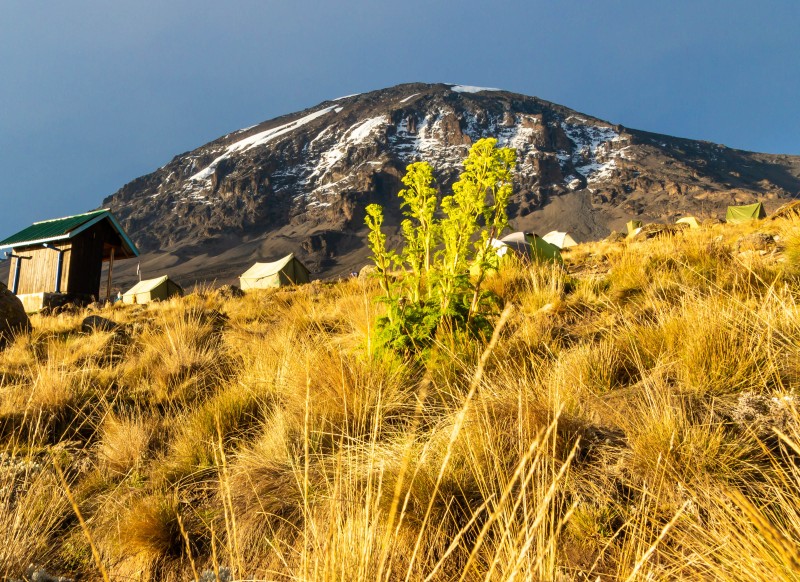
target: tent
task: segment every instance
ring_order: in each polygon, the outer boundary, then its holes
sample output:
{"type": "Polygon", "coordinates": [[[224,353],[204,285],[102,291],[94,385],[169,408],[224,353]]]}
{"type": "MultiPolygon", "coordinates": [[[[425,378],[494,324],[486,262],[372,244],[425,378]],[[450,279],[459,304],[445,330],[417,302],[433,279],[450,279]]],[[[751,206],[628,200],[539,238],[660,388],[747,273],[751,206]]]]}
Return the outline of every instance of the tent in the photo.
{"type": "Polygon", "coordinates": [[[632,239],[637,237],[642,231],[644,227],[640,226],[635,228],[627,234],[626,239],[632,239]]]}
{"type": "Polygon", "coordinates": [[[543,240],[561,249],[569,248],[577,245],[577,243],[568,232],[552,231],[542,237],[543,240]]]}
{"type": "Polygon", "coordinates": [[[510,247],[506,243],[501,240],[493,238],[489,240],[490,245],[496,249],[496,255],[499,257],[504,257],[509,251],[510,247]]]}
{"type": "Polygon", "coordinates": [[[626,223],[626,226],[628,235],[632,234],[635,230],[642,227],[643,225],[642,221],[638,220],[631,220],[626,223]]]}
{"type": "Polygon", "coordinates": [[[256,263],[240,276],[240,286],[242,290],[261,288],[272,288],[310,282],[309,271],[292,253],[277,261],[269,263],[256,263]]]}
{"type": "MultiPolygon", "coordinates": [[[[495,258],[490,258],[489,262],[488,272],[495,272],[499,266],[501,264],[505,261],[507,257],[511,256],[515,253],[510,252],[510,247],[505,243],[498,239],[492,238],[488,240],[489,245],[495,249],[495,258]]],[[[470,275],[477,277],[480,271],[480,259],[483,255],[483,251],[479,251],[475,260],[470,267],[470,275]]]]}
{"type": "Polygon", "coordinates": [[[123,294],[123,302],[129,304],[142,304],[157,300],[165,300],[174,296],[182,296],[184,291],[180,286],[175,283],[166,275],[158,278],[140,281],[129,290],[123,294]]]}
{"type": "Polygon", "coordinates": [[[691,229],[695,229],[700,228],[700,224],[698,220],[693,216],[687,216],[677,220],[675,224],[687,224],[691,229]]]}
{"type": "Polygon", "coordinates": [[[765,218],[766,215],[761,201],[754,204],[741,206],[728,206],[726,214],[726,223],[737,224],[747,222],[754,220],[765,218]]]}
{"type": "Polygon", "coordinates": [[[546,241],[541,237],[535,234],[522,232],[513,233],[502,238],[501,241],[521,256],[539,261],[550,261],[559,263],[563,263],[560,250],[557,246],[546,241]]]}
{"type": "MultiPolygon", "coordinates": [[[[560,251],[558,247],[545,241],[542,237],[531,233],[517,232],[500,239],[489,239],[489,244],[494,247],[497,260],[489,260],[488,273],[493,273],[512,255],[524,260],[550,261],[559,263],[563,263],[560,251]]],[[[477,276],[479,272],[479,262],[477,259],[470,267],[471,276],[477,276]]]]}

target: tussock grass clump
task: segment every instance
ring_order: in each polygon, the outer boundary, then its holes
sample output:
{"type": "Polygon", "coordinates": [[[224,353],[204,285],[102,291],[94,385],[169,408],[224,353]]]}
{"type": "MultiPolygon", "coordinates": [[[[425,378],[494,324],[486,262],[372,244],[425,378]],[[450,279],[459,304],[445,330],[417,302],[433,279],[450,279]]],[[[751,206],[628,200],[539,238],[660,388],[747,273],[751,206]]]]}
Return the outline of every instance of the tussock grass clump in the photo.
{"type": "Polygon", "coordinates": [[[152,417],[145,417],[141,413],[125,416],[119,414],[111,413],[105,417],[99,431],[98,456],[98,463],[112,474],[125,475],[140,469],[150,452],[151,446],[155,438],[155,433],[158,428],[157,423],[152,417]]]}
{"type": "Polygon", "coordinates": [[[80,331],[85,312],[33,316],[33,332],[16,337],[0,355],[0,565],[3,578],[21,578],[30,567],[84,579],[193,580],[215,578],[289,580],[493,580],[797,579],[800,532],[800,412],[800,282],[795,267],[800,239],[796,218],[767,223],[709,226],[655,240],[580,245],[568,254],[564,266],[505,262],[498,272],[485,273],[480,287],[495,303],[486,313],[487,335],[441,324],[422,352],[405,357],[377,346],[375,321],[386,312],[376,280],[353,280],[255,292],[233,299],[209,288],[156,305],[106,307],[98,313],[124,326],[120,332],[80,331]]]}
{"type": "Polygon", "coordinates": [[[70,506],[51,468],[43,464],[46,460],[42,456],[22,455],[11,455],[3,452],[0,456],[0,574],[4,580],[21,575],[31,564],[59,568],[59,545],[58,541],[66,525],[72,522],[70,506]]]}

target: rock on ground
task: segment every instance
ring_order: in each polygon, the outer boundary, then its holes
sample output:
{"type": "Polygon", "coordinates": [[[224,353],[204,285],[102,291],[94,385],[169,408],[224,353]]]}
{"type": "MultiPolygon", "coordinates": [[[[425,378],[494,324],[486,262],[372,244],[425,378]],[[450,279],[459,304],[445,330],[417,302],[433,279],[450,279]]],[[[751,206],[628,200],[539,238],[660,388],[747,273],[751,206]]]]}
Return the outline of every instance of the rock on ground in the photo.
{"type": "Polygon", "coordinates": [[[17,296],[13,293],[2,283],[0,283],[0,349],[5,346],[5,343],[16,334],[29,332],[31,328],[30,320],[24,310],[22,303],[17,296]]]}

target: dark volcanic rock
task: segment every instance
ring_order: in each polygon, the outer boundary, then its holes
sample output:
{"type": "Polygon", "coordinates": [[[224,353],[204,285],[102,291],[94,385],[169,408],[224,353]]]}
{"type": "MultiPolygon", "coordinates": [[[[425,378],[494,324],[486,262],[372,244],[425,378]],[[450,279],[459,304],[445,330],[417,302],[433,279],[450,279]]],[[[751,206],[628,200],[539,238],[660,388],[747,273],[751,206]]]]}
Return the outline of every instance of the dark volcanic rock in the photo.
{"type": "MultiPolygon", "coordinates": [[[[105,200],[146,255],[142,262],[147,271],[169,269],[188,281],[217,279],[228,283],[255,260],[269,261],[292,251],[317,275],[345,274],[365,264],[363,208],[372,201],[385,204],[390,242],[395,242],[400,216],[396,195],[406,164],[424,159],[434,165],[440,189],[447,190],[471,144],[483,137],[496,137],[501,145],[517,148],[518,158],[510,215],[513,228],[544,232],[556,228],[570,231],[580,240],[602,238],[634,216],[645,222],[672,223],[677,216],[692,214],[702,219],[724,216],[725,206],[761,200],[772,207],[800,192],[800,157],[743,152],[720,145],[624,128],[534,97],[507,92],[438,84],[408,84],[331,101],[236,132],[177,157],[153,173],[133,181],[105,200]]],[[[124,280],[127,267],[123,264],[118,275],[124,280]]]]}
{"type": "Polygon", "coordinates": [[[245,294],[243,290],[239,287],[235,285],[224,285],[218,289],[221,296],[227,299],[234,299],[243,297],[245,294]]]}
{"type": "Polygon", "coordinates": [[[687,224],[680,223],[667,225],[661,224],[648,224],[641,227],[635,235],[631,236],[632,239],[637,240],[643,240],[661,237],[664,236],[671,236],[688,228],[687,224]]]}
{"type": "Polygon", "coordinates": [[[19,298],[14,294],[2,283],[0,283],[0,349],[5,346],[6,342],[15,334],[30,331],[31,327],[30,321],[19,298]]]}
{"type": "Polygon", "coordinates": [[[82,322],[81,327],[82,333],[90,334],[97,331],[104,332],[114,332],[121,328],[121,326],[112,320],[96,315],[87,316],[82,322]]]}

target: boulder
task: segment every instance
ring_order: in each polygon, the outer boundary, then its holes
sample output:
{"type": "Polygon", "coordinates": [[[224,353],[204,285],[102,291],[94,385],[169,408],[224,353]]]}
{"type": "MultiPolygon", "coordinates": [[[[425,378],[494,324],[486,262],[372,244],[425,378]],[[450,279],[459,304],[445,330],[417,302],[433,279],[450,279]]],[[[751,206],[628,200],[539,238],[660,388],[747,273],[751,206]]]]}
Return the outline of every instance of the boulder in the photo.
{"type": "Polygon", "coordinates": [[[98,315],[92,315],[85,318],[82,322],[81,329],[83,333],[90,334],[96,331],[111,332],[118,331],[121,327],[120,325],[111,320],[98,315]]]}
{"type": "MultiPolygon", "coordinates": [[[[794,412],[797,408],[797,397],[790,395],[766,395],[748,391],[740,394],[730,410],[727,410],[727,414],[740,429],[749,433],[754,433],[763,440],[770,440],[775,438],[775,429],[789,434],[798,428],[798,420],[794,412]]],[[[727,406],[723,405],[722,412],[726,412],[727,406]]]]}
{"type": "Polygon", "coordinates": [[[623,242],[626,238],[626,234],[615,231],[613,231],[604,239],[607,242],[614,243],[623,242]]]}
{"type": "Polygon", "coordinates": [[[671,236],[689,228],[689,225],[684,223],[666,225],[664,224],[646,224],[635,231],[628,237],[635,240],[644,240],[666,236],[671,236]]]}
{"type": "Polygon", "coordinates": [[[235,285],[222,285],[218,291],[220,296],[226,299],[231,299],[240,298],[245,295],[244,291],[239,287],[235,285]]]}
{"type": "Polygon", "coordinates": [[[13,293],[2,283],[0,283],[0,348],[4,347],[5,344],[13,335],[30,331],[31,327],[30,321],[19,298],[13,293]]]}
{"type": "Polygon", "coordinates": [[[766,233],[753,233],[740,237],[737,241],[736,246],[739,251],[766,251],[770,250],[776,246],[775,238],[771,235],[766,233]]]}
{"type": "Polygon", "coordinates": [[[365,265],[359,270],[358,275],[358,280],[366,280],[372,277],[376,272],[376,267],[373,265],[365,265]]]}
{"type": "Polygon", "coordinates": [[[81,326],[82,333],[89,335],[98,332],[105,332],[112,333],[115,341],[122,343],[126,343],[130,341],[132,334],[132,326],[124,324],[117,323],[107,318],[97,315],[91,315],[83,319],[81,326]]]}

